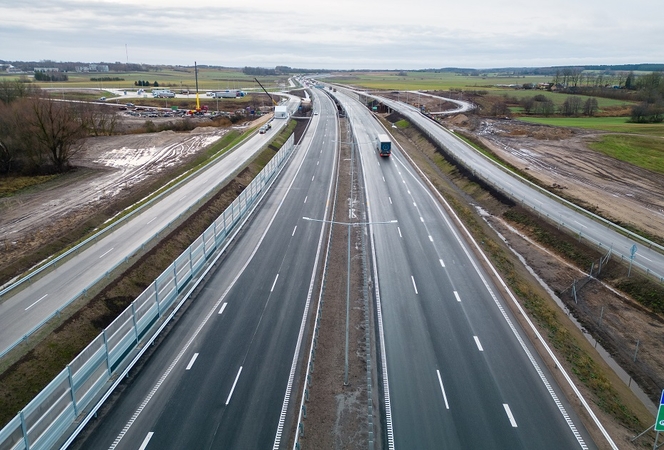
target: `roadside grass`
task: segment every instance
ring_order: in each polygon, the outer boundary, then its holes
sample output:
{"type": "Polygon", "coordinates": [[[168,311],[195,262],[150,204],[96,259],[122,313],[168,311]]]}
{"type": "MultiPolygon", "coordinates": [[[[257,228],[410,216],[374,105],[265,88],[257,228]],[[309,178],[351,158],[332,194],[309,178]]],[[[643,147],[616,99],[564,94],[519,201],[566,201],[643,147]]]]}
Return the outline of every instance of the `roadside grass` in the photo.
{"type": "Polygon", "coordinates": [[[658,137],[610,134],[601,136],[599,142],[593,142],[589,143],[589,147],[616,159],[662,174],[664,174],[664,139],[658,137]]]}
{"type": "MultiPolygon", "coordinates": [[[[30,401],[81,351],[107,326],[182,252],[220,215],[270,160],[281,146],[275,143],[266,148],[255,158],[232,180],[213,197],[174,230],[128,268],[97,295],[77,311],[71,311],[69,317],[61,317],[59,326],[50,334],[9,367],[3,366],[0,376],[0,427],[7,423],[30,401]]],[[[297,123],[293,119],[274,141],[285,142],[297,123]]]]}
{"type": "Polygon", "coordinates": [[[537,95],[543,95],[553,102],[557,106],[561,106],[569,96],[573,96],[580,97],[584,103],[586,99],[592,97],[596,98],[600,109],[612,107],[617,107],[632,106],[636,103],[622,100],[617,100],[608,98],[582,95],[578,95],[566,93],[551,92],[534,89],[525,90],[521,89],[518,90],[514,89],[494,88],[496,89],[488,89],[488,94],[512,98],[516,98],[520,100],[531,98],[537,95]]]}
{"type": "Polygon", "coordinates": [[[0,176],[0,198],[10,197],[19,193],[31,187],[41,185],[58,177],[62,174],[56,174],[52,175],[32,176],[0,176]]]}
{"type": "Polygon", "coordinates": [[[518,120],[532,123],[555,126],[568,127],[573,127],[621,133],[640,134],[664,137],[664,123],[660,124],[644,124],[628,122],[629,117],[617,117],[566,118],[556,117],[519,117],[518,120]]]}

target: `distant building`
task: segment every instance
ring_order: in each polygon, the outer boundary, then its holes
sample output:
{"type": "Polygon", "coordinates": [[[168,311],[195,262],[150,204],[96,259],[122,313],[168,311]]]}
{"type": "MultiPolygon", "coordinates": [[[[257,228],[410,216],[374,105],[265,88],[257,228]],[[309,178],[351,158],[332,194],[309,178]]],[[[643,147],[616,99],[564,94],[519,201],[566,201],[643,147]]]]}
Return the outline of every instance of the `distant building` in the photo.
{"type": "Polygon", "coordinates": [[[90,64],[87,66],[76,66],[75,68],[76,72],[82,73],[93,72],[109,72],[109,68],[108,65],[94,64],[90,64]]]}
{"type": "Polygon", "coordinates": [[[59,72],[59,68],[43,68],[35,67],[34,70],[34,72],[43,72],[41,73],[50,72],[59,72]]]}

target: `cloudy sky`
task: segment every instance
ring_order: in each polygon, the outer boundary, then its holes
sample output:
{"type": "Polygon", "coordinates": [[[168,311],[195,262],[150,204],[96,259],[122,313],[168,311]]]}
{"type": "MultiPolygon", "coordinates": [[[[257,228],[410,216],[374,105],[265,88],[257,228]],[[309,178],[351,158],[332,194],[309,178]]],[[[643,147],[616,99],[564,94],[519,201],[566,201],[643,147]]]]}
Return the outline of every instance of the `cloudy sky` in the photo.
{"type": "Polygon", "coordinates": [[[312,68],[347,69],[402,69],[452,67],[488,68],[493,67],[638,63],[664,63],[664,3],[660,0],[562,0],[551,2],[476,0],[452,1],[430,0],[252,0],[243,1],[199,0],[0,0],[0,60],[43,60],[97,62],[121,62],[192,65],[195,59],[199,64],[237,67],[250,66],[273,67],[277,65],[312,68]]]}

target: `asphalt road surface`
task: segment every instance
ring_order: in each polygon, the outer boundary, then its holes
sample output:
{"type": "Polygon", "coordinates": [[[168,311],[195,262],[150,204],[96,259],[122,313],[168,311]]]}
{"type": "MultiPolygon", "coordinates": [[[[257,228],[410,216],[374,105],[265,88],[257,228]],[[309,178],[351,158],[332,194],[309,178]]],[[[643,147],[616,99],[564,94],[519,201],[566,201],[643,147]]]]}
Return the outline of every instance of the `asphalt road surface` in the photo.
{"type": "Polygon", "coordinates": [[[390,448],[405,449],[554,449],[595,448],[594,443],[509,311],[495,286],[480,265],[450,218],[395,147],[390,158],[380,158],[372,142],[381,129],[366,108],[340,92],[336,94],[346,109],[357,139],[365,178],[370,221],[398,220],[398,224],[371,226],[372,246],[374,250],[376,292],[379,299],[379,317],[383,370],[385,422],[385,440],[390,448]]]}
{"type": "Polygon", "coordinates": [[[325,96],[316,94],[318,115],[313,117],[310,129],[313,133],[297,150],[288,166],[236,243],[179,321],[126,390],[86,435],[75,444],[75,448],[144,449],[258,449],[277,448],[288,440],[284,435],[299,403],[290,402],[296,365],[305,325],[305,318],[322,254],[321,248],[327,228],[323,224],[302,220],[304,216],[325,219],[331,206],[337,156],[337,126],[335,105],[325,96]]]}

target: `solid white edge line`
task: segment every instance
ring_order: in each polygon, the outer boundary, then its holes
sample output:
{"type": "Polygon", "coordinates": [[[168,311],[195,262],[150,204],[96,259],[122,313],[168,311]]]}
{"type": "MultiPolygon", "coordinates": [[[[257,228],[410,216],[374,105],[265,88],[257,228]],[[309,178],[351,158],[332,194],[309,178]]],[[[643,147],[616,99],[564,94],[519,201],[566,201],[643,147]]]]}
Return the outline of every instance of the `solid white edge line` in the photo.
{"type": "Polygon", "coordinates": [[[236,376],[233,384],[226,401],[224,405],[228,405],[229,404],[235,388],[238,381],[243,368],[244,367],[240,366],[239,370],[236,376]]]}
{"type": "Polygon", "coordinates": [[[138,450],[145,450],[152,437],[154,434],[154,432],[148,432],[145,438],[140,446],[138,450]]]}
{"type": "Polygon", "coordinates": [[[198,352],[193,355],[185,370],[190,370],[198,357],[199,353],[198,352]]]}
{"type": "Polygon", "coordinates": [[[273,292],[275,286],[279,276],[279,274],[277,274],[273,282],[273,284],[270,290],[270,292],[273,292]]]}
{"type": "Polygon", "coordinates": [[[221,307],[218,313],[220,316],[223,313],[228,303],[226,301],[221,307]]]}
{"type": "Polygon", "coordinates": [[[484,351],[479,339],[477,336],[473,336],[473,337],[475,341],[479,351],[482,352],[484,351]]]}
{"type": "Polygon", "coordinates": [[[446,408],[446,409],[450,410],[449,406],[442,380],[441,375],[439,370],[436,370],[439,383],[444,400],[446,408]]]}
{"type": "MultiPolygon", "coordinates": [[[[408,154],[404,152],[404,154],[410,161],[430,187],[429,195],[434,192],[461,229],[478,252],[510,299],[535,335],[570,387],[610,446],[614,450],[619,449],[573,381],[532,321],[477,242],[446,200],[429,179],[415,164],[408,154]]],[[[588,449],[588,447],[542,370],[523,340],[495,294],[490,288],[487,282],[480,272],[474,259],[470,259],[473,266],[491,295],[495,303],[535,369],[576,439],[582,449],[588,449]]],[[[441,215],[469,258],[470,255],[461,238],[456,232],[441,209],[439,209],[441,215]]]]}
{"type": "Polygon", "coordinates": [[[146,224],[148,225],[153,222],[153,221],[157,219],[157,217],[154,217],[154,218],[147,222],[146,224]]]}
{"type": "Polygon", "coordinates": [[[457,291],[454,291],[454,295],[457,301],[460,302],[461,302],[460,296],[459,295],[457,291]]]}
{"type": "Polygon", "coordinates": [[[503,406],[510,422],[513,428],[514,426],[514,428],[518,427],[514,417],[508,404],[504,402],[503,406]]]}
{"type": "Polygon", "coordinates": [[[415,277],[411,275],[411,278],[414,289],[416,295],[418,295],[418,292],[416,284],[414,278],[415,277]]]}

